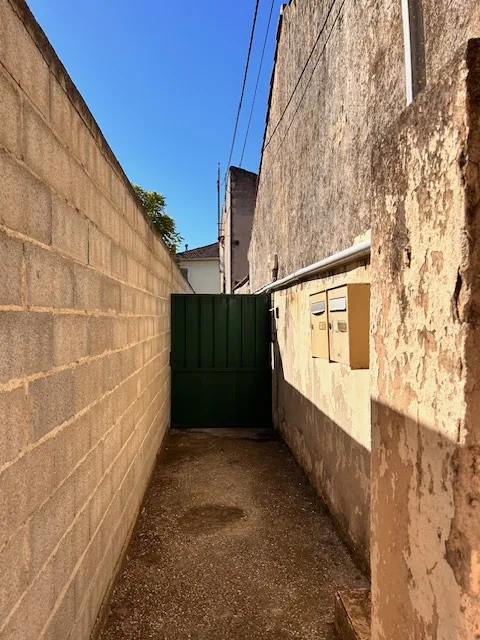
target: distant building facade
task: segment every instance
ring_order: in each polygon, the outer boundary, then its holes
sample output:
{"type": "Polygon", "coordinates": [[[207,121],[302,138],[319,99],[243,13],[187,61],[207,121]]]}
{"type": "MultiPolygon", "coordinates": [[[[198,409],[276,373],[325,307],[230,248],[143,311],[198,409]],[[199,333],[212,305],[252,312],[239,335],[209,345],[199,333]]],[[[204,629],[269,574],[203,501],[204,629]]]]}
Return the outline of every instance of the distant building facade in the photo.
{"type": "Polygon", "coordinates": [[[249,271],[247,254],[250,242],[255,206],[258,174],[236,167],[230,167],[228,174],[226,193],[220,228],[220,249],[221,289],[222,293],[232,293],[237,285],[245,279],[249,271]]]}
{"type": "Polygon", "coordinates": [[[216,294],[221,292],[220,281],[219,254],[219,246],[217,242],[212,244],[189,250],[177,254],[177,258],[182,272],[196,293],[207,293],[216,294]]]}

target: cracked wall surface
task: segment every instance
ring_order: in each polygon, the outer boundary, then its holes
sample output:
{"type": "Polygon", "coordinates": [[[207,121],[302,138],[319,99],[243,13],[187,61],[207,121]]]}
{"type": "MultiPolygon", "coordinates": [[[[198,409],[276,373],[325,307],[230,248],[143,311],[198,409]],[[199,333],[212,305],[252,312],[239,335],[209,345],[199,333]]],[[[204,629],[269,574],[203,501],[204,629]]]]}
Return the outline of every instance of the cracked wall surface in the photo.
{"type": "Polygon", "coordinates": [[[2,267],[0,290],[0,633],[2,640],[88,639],[128,541],[169,420],[170,293],[191,290],[161,239],[153,232],[131,186],[85,104],[23,0],[0,0],[0,256],[2,267]]]}
{"type": "Polygon", "coordinates": [[[480,632],[479,604],[480,492],[478,453],[479,416],[478,409],[478,271],[480,266],[478,242],[480,131],[480,40],[471,41],[440,74],[441,80],[428,88],[389,130],[375,152],[375,204],[372,227],[372,569],[373,640],[386,640],[397,637],[439,640],[476,638],[480,632]]]}

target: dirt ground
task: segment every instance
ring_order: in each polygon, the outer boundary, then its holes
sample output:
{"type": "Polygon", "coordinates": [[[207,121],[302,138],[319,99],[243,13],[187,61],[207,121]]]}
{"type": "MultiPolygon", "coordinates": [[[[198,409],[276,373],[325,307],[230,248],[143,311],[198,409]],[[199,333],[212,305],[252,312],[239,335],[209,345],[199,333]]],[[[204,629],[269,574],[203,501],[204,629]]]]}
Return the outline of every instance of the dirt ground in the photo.
{"type": "Polygon", "coordinates": [[[354,564],[333,525],[326,509],[285,446],[272,431],[254,430],[172,431],[166,449],[160,458],[101,636],[101,640],[164,640],[271,639],[329,640],[334,638],[333,621],[334,592],[340,589],[366,587],[367,581],[354,564]]]}

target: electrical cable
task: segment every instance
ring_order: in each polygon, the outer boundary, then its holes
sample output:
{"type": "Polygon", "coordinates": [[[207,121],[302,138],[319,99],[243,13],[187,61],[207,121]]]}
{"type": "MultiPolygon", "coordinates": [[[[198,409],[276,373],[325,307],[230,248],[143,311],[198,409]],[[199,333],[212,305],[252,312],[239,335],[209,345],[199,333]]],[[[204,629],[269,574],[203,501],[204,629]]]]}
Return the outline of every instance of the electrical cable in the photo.
{"type": "Polygon", "coordinates": [[[250,40],[247,57],[241,93],[240,99],[238,107],[232,142],[229,158],[223,183],[225,185],[233,153],[239,121],[242,106],[248,72],[252,48],[260,0],[256,0],[252,27],[250,36],[250,40]]]}
{"type": "Polygon", "coordinates": [[[256,82],[250,114],[241,155],[239,166],[242,167],[242,164],[250,129],[259,83],[261,75],[266,47],[268,39],[275,0],[272,0],[271,5],[266,32],[260,62],[259,69],[256,82]]]}

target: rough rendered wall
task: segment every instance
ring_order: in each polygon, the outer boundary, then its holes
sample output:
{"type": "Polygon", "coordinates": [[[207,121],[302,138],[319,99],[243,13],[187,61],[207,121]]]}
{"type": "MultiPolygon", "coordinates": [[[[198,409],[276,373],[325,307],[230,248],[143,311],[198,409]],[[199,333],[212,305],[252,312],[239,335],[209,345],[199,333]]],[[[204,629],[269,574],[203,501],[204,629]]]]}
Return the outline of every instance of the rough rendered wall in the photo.
{"type": "MultiPolygon", "coordinates": [[[[352,244],[355,237],[370,228],[372,166],[371,159],[373,146],[385,129],[405,108],[406,98],[401,0],[366,0],[345,2],[338,0],[292,0],[284,9],[280,27],[270,104],[249,259],[252,291],[268,282],[271,277],[265,256],[278,253],[280,277],[323,258],[352,244]],[[288,102],[318,35],[324,25],[325,29],[288,108],[288,102]]],[[[426,38],[427,82],[435,82],[441,69],[461,43],[480,34],[480,3],[476,0],[422,0],[426,38]]]]}
{"type": "Polygon", "coordinates": [[[0,0],[0,261],[2,268],[0,291],[0,631],[1,640],[87,640],[133,524],[169,420],[169,293],[189,289],[162,242],[151,231],[126,179],[84,103],[22,0],[0,0]]]}
{"type": "Polygon", "coordinates": [[[471,640],[480,636],[480,569],[479,396],[478,391],[479,369],[478,302],[480,183],[480,40],[470,42],[467,55],[464,47],[454,63],[441,70],[441,81],[429,87],[386,134],[375,155],[376,196],[372,232],[372,361],[372,570],[373,640],[408,638],[426,640],[471,640]]]}
{"type": "Polygon", "coordinates": [[[353,371],[343,365],[312,357],[310,323],[310,295],[326,289],[353,282],[369,282],[369,267],[365,265],[354,265],[348,271],[318,280],[311,281],[274,294],[274,307],[278,308],[277,331],[274,367],[274,422],[319,493],[323,496],[335,517],[345,537],[364,566],[369,565],[370,512],[370,374],[368,370],[353,371]]]}

